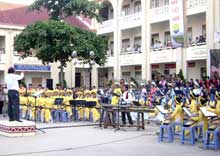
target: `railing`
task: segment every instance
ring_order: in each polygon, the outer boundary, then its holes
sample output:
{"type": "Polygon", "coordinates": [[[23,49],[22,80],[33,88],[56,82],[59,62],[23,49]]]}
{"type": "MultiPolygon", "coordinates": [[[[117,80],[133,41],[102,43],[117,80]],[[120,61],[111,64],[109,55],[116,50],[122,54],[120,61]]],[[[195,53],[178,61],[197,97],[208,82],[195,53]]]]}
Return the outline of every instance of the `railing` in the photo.
{"type": "Polygon", "coordinates": [[[188,0],[187,3],[187,8],[189,9],[194,8],[199,6],[203,6],[207,4],[207,0],[188,0]]]}
{"type": "Polygon", "coordinates": [[[164,6],[153,8],[151,9],[152,13],[151,15],[153,16],[157,16],[162,15],[169,14],[169,5],[164,5],[164,6]]]}
{"type": "Polygon", "coordinates": [[[126,49],[128,50],[122,49],[120,54],[123,55],[137,54],[141,53],[141,48],[140,48],[136,50],[134,48],[132,49],[128,49],[130,50],[126,49]]]}
{"type": "Polygon", "coordinates": [[[98,33],[109,32],[113,31],[113,26],[114,22],[112,18],[111,20],[103,21],[103,22],[99,24],[98,31],[98,33]]]}
{"type": "Polygon", "coordinates": [[[140,12],[136,12],[138,13],[130,14],[125,16],[121,16],[121,20],[123,23],[127,23],[134,22],[141,20],[141,14],[143,13],[140,12]]]}

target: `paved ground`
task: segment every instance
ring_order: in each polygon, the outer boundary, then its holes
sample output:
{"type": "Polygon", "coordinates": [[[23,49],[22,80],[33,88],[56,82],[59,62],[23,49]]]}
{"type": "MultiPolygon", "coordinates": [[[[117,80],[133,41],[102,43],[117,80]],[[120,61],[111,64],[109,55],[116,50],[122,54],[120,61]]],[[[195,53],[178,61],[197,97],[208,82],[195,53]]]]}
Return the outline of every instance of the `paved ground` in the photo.
{"type": "MultiPolygon", "coordinates": [[[[68,156],[78,155],[83,156],[118,156],[116,155],[125,156],[171,156],[175,155],[182,156],[220,156],[220,151],[204,150],[197,145],[193,146],[189,145],[180,145],[178,141],[172,144],[166,143],[157,143],[157,137],[155,134],[157,127],[152,125],[148,126],[146,130],[137,132],[136,129],[130,128],[125,131],[120,131],[116,132],[112,129],[102,129],[95,126],[77,127],[45,129],[45,134],[38,132],[36,136],[31,137],[15,138],[9,138],[0,136],[0,156],[61,156],[59,155],[68,156]]],[[[81,123],[66,123],[64,124],[51,124],[47,125],[43,124],[38,124],[38,127],[44,128],[46,127],[75,126],[83,124],[81,123]]]]}

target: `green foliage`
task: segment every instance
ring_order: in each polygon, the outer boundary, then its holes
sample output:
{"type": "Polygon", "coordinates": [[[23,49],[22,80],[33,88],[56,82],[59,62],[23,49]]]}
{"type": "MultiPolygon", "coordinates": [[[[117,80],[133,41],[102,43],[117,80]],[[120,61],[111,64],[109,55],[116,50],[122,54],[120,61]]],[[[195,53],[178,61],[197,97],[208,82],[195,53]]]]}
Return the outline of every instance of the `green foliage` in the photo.
{"type": "Polygon", "coordinates": [[[183,80],[185,79],[183,73],[182,69],[181,68],[178,74],[178,75],[182,81],[183,80]]]}
{"type": "Polygon", "coordinates": [[[48,10],[49,16],[54,20],[58,20],[65,17],[72,16],[78,16],[82,15],[86,17],[93,18],[97,19],[97,21],[101,21],[101,19],[99,15],[98,16],[98,11],[101,7],[98,3],[89,1],[90,0],[36,0],[29,8],[30,11],[36,10],[41,11],[43,8],[48,10]]]}
{"type": "Polygon", "coordinates": [[[70,25],[63,22],[51,20],[46,22],[37,22],[36,24],[27,26],[23,31],[23,32],[16,36],[15,41],[15,50],[24,52],[22,57],[24,58],[30,55],[33,50],[36,52],[36,57],[41,60],[45,64],[57,62],[61,62],[65,66],[68,61],[71,61],[71,55],[74,50],[76,50],[79,58],[85,62],[88,63],[90,59],[89,51],[94,51],[95,54],[94,59],[95,62],[100,65],[104,64],[106,61],[106,57],[107,43],[106,39],[93,33],[77,28],[73,27],[70,25]]]}

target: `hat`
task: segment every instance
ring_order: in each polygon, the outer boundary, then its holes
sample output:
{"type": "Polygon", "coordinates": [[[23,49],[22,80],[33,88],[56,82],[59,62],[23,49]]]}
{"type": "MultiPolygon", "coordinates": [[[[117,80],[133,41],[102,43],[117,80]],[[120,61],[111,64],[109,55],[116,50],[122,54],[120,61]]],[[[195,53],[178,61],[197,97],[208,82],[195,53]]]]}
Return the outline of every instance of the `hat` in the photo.
{"type": "Polygon", "coordinates": [[[216,91],[216,96],[219,100],[220,98],[220,92],[218,91],[216,91]]]}
{"type": "Polygon", "coordinates": [[[114,85],[120,85],[120,83],[119,82],[115,82],[114,85]]]}
{"type": "Polygon", "coordinates": [[[84,94],[90,94],[92,93],[88,90],[86,90],[85,89],[84,94]]]}
{"type": "Polygon", "coordinates": [[[83,95],[83,92],[81,91],[77,91],[76,94],[79,95],[83,95]]]}
{"type": "Polygon", "coordinates": [[[141,86],[145,86],[145,83],[141,82],[143,83],[140,83],[141,86]]]}
{"type": "Polygon", "coordinates": [[[168,86],[173,87],[173,84],[171,83],[167,83],[168,86]]]}
{"type": "Polygon", "coordinates": [[[57,89],[53,90],[53,93],[59,93],[59,91],[60,90],[57,89]]]}
{"type": "Polygon", "coordinates": [[[151,85],[156,86],[156,83],[155,82],[151,82],[151,85]]]}
{"type": "Polygon", "coordinates": [[[48,90],[44,93],[46,94],[50,94],[54,92],[52,90],[48,90]]]}
{"type": "Polygon", "coordinates": [[[195,99],[197,98],[195,97],[197,97],[193,91],[190,91],[190,96],[195,99]]]}
{"type": "Polygon", "coordinates": [[[179,105],[181,104],[181,98],[180,98],[176,96],[174,98],[175,103],[179,105]]]}
{"type": "Polygon", "coordinates": [[[198,81],[197,83],[195,80],[194,85],[197,85],[195,86],[199,87],[198,81]]]}
{"type": "Polygon", "coordinates": [[[65,91],[67,92],[65,93],[73,93],[73,91],[69,89],[65,91]]]}
{"type": "Polygon", "coordinates": [[[135,86],[137,85],[133,82],[130,82],[130,85],[135,86]]]}
{"type": "Polygon", "coordinates": [[[97,92],[95,89],[91,90],[90,94],[91,93],[92,94],[96,94],[97,92]]]}

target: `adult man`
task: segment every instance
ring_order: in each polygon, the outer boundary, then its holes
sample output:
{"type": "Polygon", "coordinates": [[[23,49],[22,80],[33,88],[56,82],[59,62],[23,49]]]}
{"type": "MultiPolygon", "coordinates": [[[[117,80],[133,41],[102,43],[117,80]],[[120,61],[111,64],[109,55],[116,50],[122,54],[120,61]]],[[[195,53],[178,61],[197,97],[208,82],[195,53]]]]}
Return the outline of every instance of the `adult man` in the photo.
{"type": "Polygon", "coordinates": [[[19,117],[19,99],[19,87],[18,80],[19,80],[23,79],[24,75],[23,71],[20,75],[15,74],[15,69],[12,67],[11,66],[8,70],[8,74],[5,78],[6,86],[7,84],[8,94],[8,111],[9,121],[15,121],[22,122],[19,117]]]}

